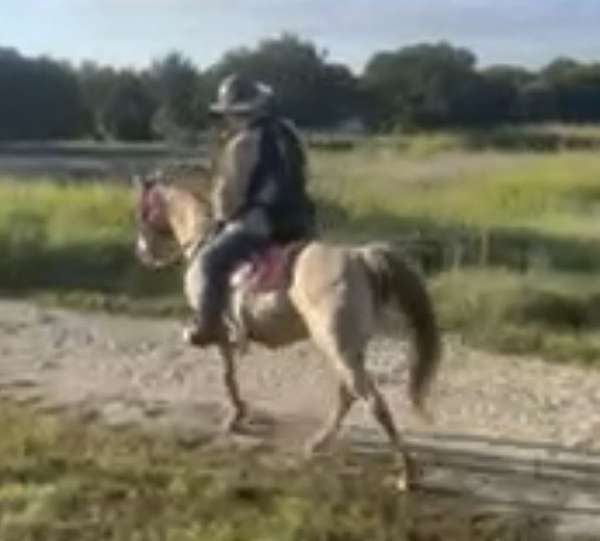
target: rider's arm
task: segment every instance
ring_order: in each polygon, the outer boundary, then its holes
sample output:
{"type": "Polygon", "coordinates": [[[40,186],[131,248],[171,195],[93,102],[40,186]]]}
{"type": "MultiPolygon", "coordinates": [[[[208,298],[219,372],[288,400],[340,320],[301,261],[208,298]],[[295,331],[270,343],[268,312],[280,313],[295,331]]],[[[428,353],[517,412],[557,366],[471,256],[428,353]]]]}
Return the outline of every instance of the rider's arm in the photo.
{"type": "Polygon", "coordinates": [[[256,131],[244,131],[229,142],[225,147],[221,170],[218,176],[213,194],[213,204],[217,220],[226,221],[244,204],[250,178],[258,159],[259,147],[259,137],[256,131]]]}

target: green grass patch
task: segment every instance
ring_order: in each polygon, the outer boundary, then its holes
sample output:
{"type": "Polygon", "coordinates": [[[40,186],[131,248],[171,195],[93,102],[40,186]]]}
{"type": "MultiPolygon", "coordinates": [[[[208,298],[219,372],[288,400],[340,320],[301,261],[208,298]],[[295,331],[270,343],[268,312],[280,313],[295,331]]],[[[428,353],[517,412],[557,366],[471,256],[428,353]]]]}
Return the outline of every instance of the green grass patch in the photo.
{"type": "Polygon", "coordinates": [[[403,495],[395,490],[393,480],[397,470],[392,458],[366,458],[343,454],[309,462],[288,460],[267,450],[241,451],[221,445],[217,448],[184,449],[167,437],[113,431],[52,416],[35,414],[3,402],[0,412],[0,537],[3,541],[130,540],[208,541],[319,540],[343,541],[451,539],[455,541],[494,539],[508,541],[520,539],[550,539],[547,523],[526,515],[500,514],[481,510],[470,501],[423,494],[403,495]]]}
{"type": "Polygon", "coordinates": [[[369,135],[307,134],[309,148],[334,152],[352,152],[358,149],[391,149],[406,156],[428,158],[440,153],[457,152],[490,151],[544,153],[567,151],[587,151],[600,149],[600,127],[596,124],[566,124],[547,123],[543,124],[509,124],[488,128],[455,129],[451,130],[417,130],[377,136],[369,135]]]}
{"type": "Polygon", "coordinates": [[[600,360],[600,285],[594,278],[562,274],[533,272],[523,275],[501,270],[475,269],[469,270],[450,271],[439,275],[432,280],[431,287],[442,326],[447,330],[459,332],[473,345],[508,353],[541,355],[550,360],[584,362],[592,365],[600,360]]]}
{"type": "Polygon", "coordinates": [[[25,181],[1,179],[0,186],[0,251],[4,257],[0,270],[0,290],[24,293],[39,290],[70,291],[74,290],[99,292],[106,294],[125,294],[132,297],[164,294],[172,290],[177,277],[177,272],[150,273],[136,261],[133,250],[135,233],[131,194],[124,187],[108,183],[72,183],[48,179],[25,181]]]}
{"type": "Polygon", "coordinates": [[[377,153],[356,153],[344,160],[331,155],[317,155],[315,192],[321,202],[323,227],[334,236],[365,239],[383,237],[393,239],[417,234],[436,240],[446,249],[457,249],[461,264],[479,263],[506,266],[520,270],[541,266],[553,270],[595,272],[600,269],[600,158],[593,154],[577,153],[550,155],[452,155],[429,160],[403,160],[395,154],[377,153]]]}
{"type": "Polygon", "coordinates": [[[125,314],[133,316],[164,318],[170,317],[181,318],[189,314],[189,309],[179,289],[179,281],[173,287],[173,292],[158,295],[153,292],[144,295],[140,293],[135,294],[102,292],[90,290],[63,290],[59,291],[47,290],[41,290],[21,295],[21,298],[30,300],[47,307],[61,307],[76,310],[80,310],[93,312],[98,311],[114,314],[125,314]]]}
{"type": "Polygon", "coordinates": [[[494,155],[454,155],[426,161],[405,161],[395,155],[358,153],[346,160],[330,155],[319,155],[317,159],[315,191],[324,198],[345,208],[351,219],[380,215],[434,223],[441,227],[466,227],[487,228],[528,227],[543,232],[564,234],[564,224],[570,222],[569,233],[580,233],[593,238],[600,236],[593,226],[600,223],[600,158],[592,154],[560,154],[547,156],[525,155],[511,157],[494,155]]]}
{"type": "MultiPolygon", "coordinates": [[[[360,241],[379,239],[403,241],[408,253],[430,273],[443,326],[465,335],[471,343],[504,351],[539,353],[552,359],[581,359],[591,362],[600,358],[600,345],[595,335],[598,324],[597,302],[600,292],[594,282],[600,267],[600,157],[592,153],[574,152],[552,154],[445,151],[411,153],[393,146],[366,142],[351,152],[312,152],[312,189],[317,199],[322,230],[327,238],[360,241]]],[[[185,312],[179,269],[157,272],[143,267],[136,259],[133,250],[135,231],[131,194],[125,186],[108,183],[71,183],[54,179],[0,180],[0,249],[4,257],[0,270],[0,290],[7,294],[33,297],[43,302],[81,308],[161,316],[179,316],[185,312]]],[[[439,146],[449,143],[440,135],[439,146]]]]}
{"type": "Polygon", "coordinates": [[[555,360],[577,360],[593,363],[600,359],[600,340],[598,336],[600,287],[596,282],[600,269],[600,157],[590,153],[531,154],[465,153],[440,154],[424,159],[402,157],[397,150],[373,147],[342,157],[322,153],[316,155],[317,182],[313,186],[320,200],[324,227],[334,238],[369,240],[377,238],[404,241],[407,252],[432,274],[432,288],[442,324],[445,328],[462,334],[471,344],[505,352],[536,354],[555,360]]]}

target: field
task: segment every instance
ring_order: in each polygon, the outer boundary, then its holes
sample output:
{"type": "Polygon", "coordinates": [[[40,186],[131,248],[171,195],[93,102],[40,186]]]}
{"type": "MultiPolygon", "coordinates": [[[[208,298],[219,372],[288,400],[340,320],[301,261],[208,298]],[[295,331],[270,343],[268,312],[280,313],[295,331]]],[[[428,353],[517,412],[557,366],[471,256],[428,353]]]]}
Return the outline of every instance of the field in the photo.
{"type": "MultiPolygon", "coordinates": [[[[447,134],[352,142],[352,147],[314,143],[311,153],[311,189],[318,201],[320,226],[325,237],[343,242],[383,239],[396,243],[427,278],[443,328],[466,345],[487,350],[537,356],[549,361],[574,362],[594,367],[600,358],[600,285],[596,279],[600,258],[600,156],[582,144],[551,144],[551,148],[487,143],[475,149],[473,139],[447,134]]],[[[304,539],[349,541],[367,539],[424,540],[552,539],[552,524],[536,512],[498,513],[450,495],[421,492],[411,496],[399,494],[390,479],[391,463],[343,452],[301,464],[267,448],[237,449],[226,443],[190,448],[166,436],[128,430],[117,431],[67,415],[53,416],[2,401],[0,455],[0,538],[10,540],[123,539],[213,540],[260,539],[304,539]]],[[[131,196],[122,172],[108,178],[93,166],[98,176],[80,175],[59,166],[49,177],[35,172],[5,172],[0,179],[0,288],[3,296],[29,299],[42,304],[158,317],[183,315],[179,269],[155,272],[142,268],[133,255],[135,232],[131,196]]],[[[64,341],[65,323],[43,348],[62,348],[66,371],[70,357],[97,345],[64,341]]],[[[555,128],[559,141],[595,137],[597,132],[555,128]]],[[[112,361],[112,347],[96,352],[98,363],[112,361]]],[[[20,323],[5,318],[5,338],[16,332],[20,323]]],[[[525,383],[517,402],[524,405],[533,387],[525,383]]],[[[40,330],[32,323],[22,331],[31,337],[40,330]]],[[[496,383],[512,396],[513,390],[496,375],[496,383]]],[[[578,381],[570,372],[565,382],[578,381]]]]}
{"type": "Polygon", "coordinates": [[[490,513],[473,505],[473,501],[421,494],[409,497],[396,492],[389,459],[364,461],[345,454],[319,460],[298,467],[263,450],[240,451],[227,446],[215,447],[211,453],[185,448],[168,439],[131,432],[121,433],[47,415],[41,416],[5,403],[0,414],[0,460],[4,465],[0,472],[0,535],[4,541],[65,541],[69,539],[126,541],[135,540],[205,541],[260,540],[323,540],[362,541],[366,539],[404,541],[475,541],[491,539],[502,541],[547,541],[552,538],[550,523],[541,518],[490,513]]]}
{"type": "Polygon", "coordinates": [[[598,286],[595,276],[600,267],[599,236],[599,199],[600,159],[593,153],[574,152],[553,154],[521,153],[435,153],[427,157],[399,157],[390,151],[367,149],[339,159],[325,155],[317,156],[318,183],[316,189],[324,208],[323,216],[332,235],[343,238],[385,238],[403,243],[430,275],[432,287],[444,327],[458,331],[478,345],[513,352],[539,352],[551,359],[595,361],[600,350],[594,332],[598,324],[598,286]]]}
{"type": "MultiPolygon", "coordinates": [[[[318,201],[322,232],[329,238],[345,241],[391,240],[398,243],[429,277],[443,327],[461,334],[474,345],[507,352],[538,353],[555,360],[594,362],[600,355],[600,341],[594,333],[600,321],[600,287],[595,278],[600,265],[600,184],[600,159],[593,151],[543,152],[467,151],[451,135],[413,138],[409,145],[363,141],[350,151],[312,150],[312,190],[318,201]]],[[[177,270],[153,273],[141,268],[132,255],[134,228],[131,196],[123,183],[102,182],[81,184],[41,177],[25,180],[4,177],[0,183],[0,246],[7,259],[0,270],[0,287],[10,294],[30,295],[74,306],[164,315],[182,312],[177,270]]]]}

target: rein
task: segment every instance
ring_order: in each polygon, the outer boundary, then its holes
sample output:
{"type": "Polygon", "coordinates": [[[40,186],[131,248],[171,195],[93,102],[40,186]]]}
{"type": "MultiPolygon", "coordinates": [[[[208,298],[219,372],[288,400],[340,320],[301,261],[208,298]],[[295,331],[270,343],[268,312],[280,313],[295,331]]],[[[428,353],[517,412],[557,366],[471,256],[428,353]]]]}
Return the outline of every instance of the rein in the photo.
{"type": "Polygon", "coordinates": [[[190,261],[195,258],[202,247],[207,243],[209,239],[207,235],[201,235],[196,239],[188,242],[182,245],[182,254],[186,261],[190,261]]]}
{"type": "Polygon", "coordinates": [[[223,225],[216,222],[214,226],[208,227],[205,233],[201,234],[195,239],[193,239],[185,243],[181,246],[182,252],[186,260],[189,261],[196,257],[200,249],[219,233],[223,226],[223,225]]]}
{"type": "MultiPolygon", "coordinates": [[[[191,239],[180,244],[168,216],[167,204],[152,186],[148,191],[143,192],[138,213],[138,220],[144,227],[148,228],[158,235],[166,235],[173,236],[178,247],[167,257],[152,261],[152,265],[157,268],[163,268],[174,264],[182,259],[187,262],[196,257],[201,248],[207,244],[222,228],[222,224],[210,219],[210,210],[205,222],[207,226],[201,226],[197,232],[191,235],[191,239]]],[[[194,196],[200,203],[210,207],[207,199],[194,194],[194,196]]]]}

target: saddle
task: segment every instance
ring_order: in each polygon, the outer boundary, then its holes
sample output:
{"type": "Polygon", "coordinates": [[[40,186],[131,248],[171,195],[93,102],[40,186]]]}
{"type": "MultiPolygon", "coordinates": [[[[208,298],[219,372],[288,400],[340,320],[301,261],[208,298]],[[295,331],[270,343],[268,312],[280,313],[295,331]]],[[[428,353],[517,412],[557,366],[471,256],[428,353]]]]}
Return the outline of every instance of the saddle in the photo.
{"type": "Polygon", "coordinates": [[[247,291],[255,294],[272,292],[287,289],[291,276],[291,270],[296,257],[306,243],[305,241],[299,241],[287,244],[273,244],[262,250],[253,254],[248,260],[243,262],[234,269],[230,279],[231,287],[236,288],[242,287],[247,291]]]}
{"type": "Polygon", "coordinates": [[[280,317],[286,312],[289,301],[287,293],[292,277],[292,272],[296,257],[306,245],[307,241],[298,241],[287,244],[274,244],[254,254],[235,269],[230,278],[231,293],[224,321],[230,340],[243,352],[247,347],[250,335],[249,320],[266,322],[280,317]]]}

